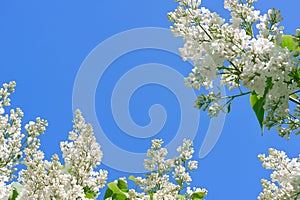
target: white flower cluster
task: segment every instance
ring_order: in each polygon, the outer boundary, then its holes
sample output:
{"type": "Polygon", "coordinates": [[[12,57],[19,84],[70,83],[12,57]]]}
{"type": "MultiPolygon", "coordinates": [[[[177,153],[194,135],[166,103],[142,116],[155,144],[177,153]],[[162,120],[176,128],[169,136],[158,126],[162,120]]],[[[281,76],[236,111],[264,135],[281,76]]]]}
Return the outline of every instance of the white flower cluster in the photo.
{"type": "Polygon", "coordinates": [[[62,156],[64,159],[64,165],[59,161],[59,157],[55,154],[50,161],[44,160],[44,153],[37,148],[31,149],[29,151],[25,151],[26,156],[23,162],[26,166],[27,169],[21,170],[19,180],[24,187],[24,189],[18,197],[18,199],[62,199],[66,200],[81,199],[96,199],[99,194],[99,189],[105,186],[107,175],[107,171],[101,170],[97,172],[92,170],[100,165],[102,154],[100,149],[100,145],[96,142],[91,125],[85,123],[80,111],[76,110],[73,129],[69,134],[69,141],[63,142],[61,144],[62,156]]]}
{"type": "MultiPolygon", "coordinates": [[[[164,199],[168,200],[185,199],[201,199],[207,194],[207,190],[198,188],[192,188],[188,187],[192,181],[190,174],[191,171],[197,169],[198,165],[198,161],[191,160],[194,150],[192,147],[192,141],[184,139],[182,146],[178,147],[179,156],[172,159],[167,159],[165,158],[168,152],[166,148],[162,148],[163,141],[156,139],[152,141],[152,147],[147,151],[147,155],[151,158],[144,161],[145,169],[150,170],[150,174],[146,174],[146,178],[139,177],[135,177],[131,176],[129,180],[133,180],[139,189],[132,189],[128,190],[125,196],[127,199],[138,200],[148,200],[152,199],[155,200],[164,199]],[[171,181],[171,175],[174,178],[171,181]]],[[[121,180],[127,184],[126,179],[121,180]]],[[[105,199],[111,199],[111,196],[105,199]]],[[[116,181],[117,186],[118,181],[116,181]]]]}
{"type": "Polygon", "coordinates": [[[224,3],[224,7],[228,10],[233,12],[230,13],[232,18],[231,17],[230,21],[232,24],[232,26],[237,28],[242,27],[249,28],[247,27],[248,23],[249,25],[255,23],[259,18],[260,11],[256,10],[254,10],[254,8],[252,5],[253,3],[257,1],[258,0],[248,0],[246,4],[242,3],[238,3],[240,2],[237,0],[225,0],[224,3]]]}
{"type": "MultiPolygon", "coordinates": [[[[289,107],[289,95],[297,89],[297,84],[290,75],[292,72],[297,70],[299,62],[296,51],[291,52],[286,48],[281,47],[283,27],[279,27],[279,24],[282,19],[280,12],[274,9],[269,10],[267,14],[260,15],[260,11],[254,9],[252,4],[257,0],[224,0],[224,7],[231,12],[231,16],[230,23],[225,23],[225,19],[205,8],[200,6],[201,1],[191,0],[177,0],[179,4],[178,8],[173,12],[169,13],[169,20],[175,24],[170,28],[175,36],[182,36],[185,43],[183,48],[179,49],[184,60],[190,59],[194,64],[194,68],[186,80],[186,85],[199,90],[202,85],[207,89],[213,88],[213,83],[221,75],[221,84],[227,86],[231,92],[235,87],[240,96],[245,94],[254,93],[265,99],[265,103],[263,109],[267,111],[267,117],[273,120],[273,116],[287,117],[286,111],[289,107]],[[242,92],[241,86],[246,87],[250,92],[242,92]],[[254,28],[256,27],[259,33],[254,36],[254,28]]],[[[211,116],[216,116],[221,110],[227,112],[223,108],[230,105],[232,100],[235,96],[220,97],[218,100],[215,99],[208,108],[211,116]],[[222,99],[230,99],[225,105],[220,103],[222,99]]]]}
{"type": "Polygon", "coordinates": [[[95,199],[98,197],[100,188],[104,187],[107,177],[107,171],[102,170],[94,171],[94,168],[99,166],[102,156],[100,145],[96,142],[91,125],[86,124],[79,110],[75,112],[73,131],[70,132],[69,137],[70,141],[62,142],[61,147],[63,154],[64,164],[60,163],[58,155],[54,155],[51,161],[44,160],[44,153],[39,149],[40,143],[38,136],[44,133],[48,122],[37,117],[36,122],[32,121],[25,125],[25,132],[22,131],[21,124],[23,113],[19,108],[10,110],[9,114],[5,114],[5,107],[10,106],[10,93],[14,91],[15,81],[8,84],[3,84],[3,88],[0,89],[0,199],[6,200],[11,199],[25,200],[44,199],[70,200],[77,199],[95,199]],[[15,173],[20,164],[25,165],[25,169],[22,169],[19,173],[18,182],[14,182],[16,177],[15,173]]]}
{"type": "Polygon", "coordinates": [[[265,200],[293,200],[300,199],[300,157],[291,159],[286,156],[285,152],[270,148],[269,151],[269,155],[266,157],[263,153],[258,156],[259,160],[263,163],[263,167],[267,169],[274,170],[270,176],[272,181],[261,179],[263,191],[259,195],[258,199],[265,200]]]}
{"type": "Polygon", "coordinates": [[[14,189],[11,184],[7,184],[15,178],[14,172],[18,169],[16,167],[20,164],[23,153],[22,151],[30,152],[33,147],[39,146],[39,141],[36,137],[44,133],[47,122],[37,117],[37,122],[29,122],[25,127],[27,133],[22,133],[21,127],[21,123],[23,115],[22,110],[18,108],[10,110],[9,114],[5,114],[5,107],[10,106],[10,100],[9,96],[14,90],[16,83],[12,81],[8,84],[3,84],[3,86],[0,90],[0,199],[8,199],[14,189]]]}
{"type": "Polygon", "coordinates": [[[10,105],[10,101],[9,97],[10,93],[14,91],[15,83],[11,82],[8,84],[4,84],[0,91],[0,150],[0,183],[3,181],[7,181],[12,178],[13,174],[15,165],[17,165],[21,156],[22,156],[22,152],[20,151],[22,138],[25,136],[21,134],[21,118],[23,115],[22,111],[18,109],[16,111],[11,109],[10,115],[6,114],[4,107],[10,105]]]}

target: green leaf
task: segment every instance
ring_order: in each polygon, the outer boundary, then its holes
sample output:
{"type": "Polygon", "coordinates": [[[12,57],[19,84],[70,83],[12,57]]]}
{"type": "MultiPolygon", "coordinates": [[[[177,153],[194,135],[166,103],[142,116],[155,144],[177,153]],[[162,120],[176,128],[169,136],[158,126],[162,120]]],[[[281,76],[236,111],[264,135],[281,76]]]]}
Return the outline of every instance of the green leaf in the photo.
{"type": "Polygon", "coordinates": [[[93,191],[87,186],[86,186],[82,189],[84,189],[85,197],[89,199],[92,199],[96,197],[97,195],[97,193],[93,191]]]}
{"type": "Polygon", "coordinates": [[[14,182],[11,184],[12,188],[14,188],[12,195],[9,197],[9,200],[15,200],[17,198],[18,194],[19,194],[24,190],[24,186],[18,182],[14,182]]]}
{"type": "Polygon", "coordinates": [[[130,180],[135,181],[135,177],[132,175],[131,175],[127,178],[130,180]]]}
{"type": "Polygon", "coordinates": [[[178,199],[185,200],[185,196],[183,195],[178,195],[180,194],[176,195],[176,199],[178,199]]]}
{"type": "Polygon", "coordinates": [[[108,188],[112,190],[114,194],[115,193],[123,193],[114,182],[112,182],[108,184],[108,188]]]}
{"type": "Polygon", "coordinates": [[[299,98],[297,94],[295,93],[289,96],[293,98],[295,99],[298,99],[299,98]]]}
{"type": "Polygon", "coordinates": [[[225,112],[229,113],[231,110],[231,108],[232,102],[230,102],[227,107],[227,111],[225,112]]]}
{"type": "Polygon", "coordinates": [[[128,192],[128,187],[126,182],[122,180],[118,180],[117,186],[120,190],[124,192],[128,192]]]}
{"type": "Polygon", "coordinates": [[[110,197],[112,197],[113,193],[114,192],[110,189],[108,187],[104,195],[104,199],[106,199],[110,197]]]}
{"type": "Polygon", "coordinates": [[[296,83],[298,88],[300,87],[300,68],[299,68],[292,70],[289,74],[289,75],[292,81],[296,83]]]}
{"type": "Polygon", "coordinates": [[[114,195],[113,193],[112,199],[115,200],[127,200],[128,198],[127,199],[126,195],[119,193],[115,193],[114,195]]]}
{"type": "Polygon", "coordinates": [[[17,198],[18,194],[17,190],[13,190],[13,192],[11,196],[10,196],[8,200],[15,200],[17,198]]]}
{"type": "Polygon", "coordinates": [[[262,131],[263,131],[264,112],[264,107],[263,109],[265,102],[265,98],[260,97],[260,96],[255,93],[252,93],[250,96],[250,103],[255,113],[261,127],[262,131]]]}
{"type": "Polygon", "coordinates": [[[108,188],[105,194],[105,198],[103,199],[110,197],[112,197],[112,199],[121,200],[123,200],[128,199],[126,193],[128,191],[126,188],[126,191],[121,191],[125,189],[125,186],[127,189],[127,185],[124,181],[120,180],[119,180],[117,184],[114,182],[112,182],[107,185],[108,187],[108,188]],[[122,189],[119,188],[120,185],[122,189]]]}
{"type": "Polygon", "coordinates": [[[153,200],[153,192],[151,192],[149,193],[150,199],[151,200],[153,200]]]}
{"type": "MultiPolygon", "coordinates": [[[[295,37],[291,35],[283,35],[283,41],[281,45],[281,47],[285,48],[285,46],[288,50],[292,51],[296,49],[294,48],[298,46],[298,43],[294,41],[293,37],[294,39],[295,37]]],[[[295,50],[300,51],[300,47],[299,47],[295,50]]]]}
{"type": "Polygon", "coordinates": [[[202,200],[204,196],[205,197],[206,196],[206,192],[195,192],[191,195],[191,199],[194,200],[202,200]]]}

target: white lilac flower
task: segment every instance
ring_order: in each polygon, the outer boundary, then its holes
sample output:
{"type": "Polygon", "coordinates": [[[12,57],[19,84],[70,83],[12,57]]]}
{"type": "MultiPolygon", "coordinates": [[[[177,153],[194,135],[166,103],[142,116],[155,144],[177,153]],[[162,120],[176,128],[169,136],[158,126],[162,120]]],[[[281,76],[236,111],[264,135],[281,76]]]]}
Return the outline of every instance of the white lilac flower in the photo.
{"type": "Polygon", "coordinates": [[[0,191],[0,199],[7,199],[11,196],[14,189],[9,183],[13,181],[16,177],[15,172],[17,170],[17,166],[20,164],[23,154],[22,150],[25,152],[29,152],[37,146],[37,141],[36,137],[44,133],[47,122],[39,118],[36,119],[36,122],[31,122],[27,125],[25,127],[26,132],[22,134],[21,125],[23,114],[22,110],[18,108],[10,110],[8,114],[5,113],[5,107],[10,106],[11,101],[9,97],[14,90],[16,83],[13,81],[7,84],[3,84],[3,86],[0,90],[0,191]]]}
{"type": "Polygon", "coordinates": [[[183,141],[183,145],[178,147],[177,150],[180,154],[179,158],[184,162],[191,159],[192,157],[193,152],[194,154],[194,150],[192,146],[193,144],[191,140],[184,139],[183,141]]]}
{"type": "MultiPolygon", "coordinates": [[[[152,141],[152,145],[147,154],[150,158],[145,160],[144,164],[146,169],[150,171],[145,178],[139,177],[131,177],[130,179],[134,181],[138,189],[129,189],[127,193],[124,193],[124,195],[133,200],[148,200],[152,199],[159,200],[157,199],[175,200],[179,198],[190,199],[193,199],[192,195],[196,192],[200,192],[203,197],[206,196],[207,192],[205,189],[194,188],[192,191],[190,188],[184,189],[193,181],[189,173],[198,167],[198,162],[191,159],[194,152],[193,145],[192,141],[184,139],[182,146],[179,146],[177,150],[179,152],[179,156],[171,159],[166,159],[167,151],[166,149],[162,147],[164,141],[156,139],[152,141]],[[181,195],[180,197],[177,195],[181,195]]],[[[125,181],[121,178],[113,183],[117,184],[119,180],[125,181]]]]}
{"type": "Polygon", "coordinates": [[[263,154],[258,155],[259,160],[262,162],[262,166],[267,169],[274,170],[270,176],[271,180],[262,179],[261,182],[263,191],[259,194],[258,199],[265,200],[299,199],[300,197],[300,162],[299,164],[300,157],[291,159],[286,156],[285,152],[270,148],[269,151],[269,155],[267,156],[263,154]]]}
{"type": "Polygon", "coordinates": [[[152,144],[151,149],[157,149],[161,148],[161,147],[163,143],[162,139],[154,139],[153,141],[152,139],[152,144]]]}
{"type": "Polygon", "coordinates": [[[223,18],[200,5],[201,1],[176,0],[180,3],[176,10],[168,14],[170,20],[174,25],[170,27],[174,35],[183,37],[184,46],[179,49],[183,60],[189,60],[193,62],[194,68],[185,81],[185,85],[198,90],[203,87],[210,91],[214,86],[213,83],[220,79],[221,84],[227,87],[231,91],[238,95],[226,96],[218,95],[220,92],[219,88],[214,88],[215,99],[210,98],[211,92],[197,100],[197,108],[208,109],[209,116],[213,117],[218,115],[220,111],[229,112],[232,100],[238,96],[254,93],[265,98],[265,104],[263,108],[266,112],[265,124],[267,128],[283,124],[293,125],[280,134],[283,136],[289,135],[289,131],[294,130],[299,127],[290,121],[289,116],[284,111],[289,108],[288,100],[290,94],[296,91],[298,87],[290,74],[298,69],[299,61],[296,56],[296,52],[281,47],[283,26],[278,26],[282,20],[279,10],[270,9],[267,14],[261,15],[259,11],[254,9],[253,4],[257,0],[224,0],[224,7],[230,11],[231,16],[230,23],[226,23],[223,18]],[[241,86],[247,87],[248,91],[243,93],[241,86]],[[257,27],[257,31],[253,30],[257,27]],[[227,106],[227,110],[223,108],[227,106]]]}
{"type": "MultiPolygon", "coordinates": [[[[24,188],[23,192],[19,194],[18,199],[64,199],[68,200],[77,199],[95,199],[98,197],[100,188],[104,187],[107,177],[107,171],[100,169],[98,172],[93,170],[100,165],[102,154],[100,147],[93,135],[93,131],[91,125],[85,123],[85,121],[78,109],[75,113],[73,129],[68,136],[70,141],[62,142],[61,144],[62,156],[64,159],[64,164],[60,163],[58,155],[54,155],[50,161],[44,160],[44,155],[42,151],[38,150],[41,142],[35,138],[31,141],[31,148],[23,150],[26,156],[23,162],[27,168],[20,171],[19,181],[23,184],[24,188]],[[85,196],[88,191],[89,197],[85,196]]],[[[31,121],[26,127],[28,132],[36,132],[36,130],[44,129],[31,121]]]]}
{"type": "Polygon", "coordinates": [[[198,161],[189,161],[188,164],[188,170],[193,170],[198,168],[198,161]]]}
{"type": "Polygon", "coordinates": [[[12,190],[11,185],[7,184],[8,180],[8,177],[4,175],[1,174],[0,177],[0,199],[7,199],[11,196],[9,195],[12,194],[12,190]]]}

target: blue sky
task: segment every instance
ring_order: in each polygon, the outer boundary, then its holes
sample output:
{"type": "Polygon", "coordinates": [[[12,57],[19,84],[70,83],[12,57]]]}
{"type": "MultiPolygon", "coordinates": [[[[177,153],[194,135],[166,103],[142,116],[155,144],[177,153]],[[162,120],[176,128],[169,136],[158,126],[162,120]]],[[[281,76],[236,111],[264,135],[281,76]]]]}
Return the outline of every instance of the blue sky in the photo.
{"type": "MultiPolygon", "coordinates": [[[[16,0],[16,1],[0,1],[0,43],[1,71],[0,76],[1,84],[14,79],[17,83],[16,93],[12,97],[13,106],[22,108],[25,114],[24,123],[39,116],[48,120],[49,126],[45,135],[41,136],[42,147],[48,159],[54,153],[59,153],[59,142],[67,138],[67,134],[72,126],[72,95],[75,81],[81,66],[92,50],[113,36],[135,28],[156,27],[167,28],[171,25],[167,20],[166,15],[178,5],[170,0],[139,1],[135,0],[125,1],[58,1],[16,0]]],[[[231,112],[226,118],[222,133],[215,147],[206,157],[199,159],[199,169],[193,175],[193,185],[206,188],[210,191],[206,199],[255,199],[261,190],[260,178],[268,178],[269,172],[264,170],[257,158],[257,154],[267,152],[268,147],[274,147],[286,151],[291,157],[299,154],[298,146],[300,138],[293,136],[290,142],[278,137],[276,131],[267,131],[265,135],[261,136],[260,129],[255,117],[248,103],[248,97],[243,97],[234,102],[231,112]]],[[[157,133],[143,133],[138,137],[133,137],[123,132],[113,118],[112,111],[110,105],[114,86],[122,76],[135,67],[149,63],[158,63],[173,69],[186,76],[191,68],[189,64],[182,61],[178,55],[159,49],[144,48],[132,51],[118,57],[109,65],[96,86],[95,101],[95,109],[98,121],[105,135],[113,144],[129,152],[142,153],[149,147],[152,138],[163,138],[168,144],[176,134],[182,120],[194,121],[195,111],[186,119],[181,118],[180,102],[167,86],[150,83],[139,88],[134,92],[129,100],[129,110],[133,121],[140,126],[146,126],[151,122],[147,112],[152,105],[157,104],[164,106],[167,116],[165,124],[157,133]]],[[[299,1],[262,0],[255,5],[263,11],[273,7],[282,11],[286,33],[294,33],[296,28],[300,26],[300,22],[294,18],[300,5],[299,1]]],[[[199,128],[195,134],[196,159],[211,120],[202,112],[197,112],[200,117],[198,124],[199,128]]],[[[228,12],[223,9],[223,0],[205,0],[202,5],[223,15],[228,18],[228,12]]],[[[97,61],[99,65],[109,55],[119,51],[127,41],[122,41],[113,45],[108,45],[97,61]]],[[[114,166],[108,167],[104,165],[101,167],[109,170],[109,181],[132,174],[117,170],[114,166]]],[[[122,169],[122,162],[118,162],[116,152],[103,152],[107,160],[113,160],[116,166],[122,169]]],[[[143,34],[136,37],[137,41],[142,40],[151,41],[151,35],[143,34]]],[[[115,99],[117,104],[122,101],[122,96],[116,95],[115,99]]],[[[157,73],[157,77],[165,78],[163,74],[157,73]]],[[[86,76],[87,84],[91,78],[86,76]]],[[[147,77],[144,73],[141,79],[147,77]]],[[[195,106],[191,102],[190,107],[195,106]]],[[[193,133],[187,133],[188,137],[193,133]]]]}

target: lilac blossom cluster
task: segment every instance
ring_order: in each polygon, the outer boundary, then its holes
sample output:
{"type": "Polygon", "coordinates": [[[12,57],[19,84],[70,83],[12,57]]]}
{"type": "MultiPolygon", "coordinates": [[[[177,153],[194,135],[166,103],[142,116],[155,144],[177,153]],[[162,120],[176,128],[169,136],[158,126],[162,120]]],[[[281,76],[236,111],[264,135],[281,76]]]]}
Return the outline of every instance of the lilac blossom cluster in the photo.
{"type": "Polygon", "coordinates": [[[108,185],[110,189],[105,194],[109,194],[106,199],[119,199],[113,196],[118,195],[113,193],[114,188],[109,186],[111,185],[120,187],[124,190],[119,195],[120,199],[141,200],[155,200],[164,199],[168,200],[187,199],[203,199],[207,194],[207,190],[190,186],[192,179],[190,173],[198,168],[198,161],[192,160],[192,155],[194,152],[192,141],[184,139],[183,144],[176,149],[180,156],[169,159],[166,158],[168,152],[167,149],[162,147],[164,141],[160,139],[153,139],[151,148],[146,152],[149,159],[145,159],[144,163],[145,169],[149,170],[149,173],[144,177],[135,177],[131,176],[128,178],[136,184],[136,189],[128,189],[127,186],[127,179],[122,178],[108,185]],[[126,187],[121,187],[120,181],[121,182],[126,185],[126,187]]]}
{"type": "Polygon", "coordinates": [[[300,197],[300,156],[297,158],[291,158],[293,159],[288,158],[285,152],[276,150],[270,147],[268,156],[261,154],[258,157],[261,162],[263,167],[273,171],[270,176],[271,182],[265,179],[261,179],[263,191],[259,195],[258,200],[282,200],[284,199],[289,200],[299,199],[300,197]]]}
{"type": "Polygon", "coordinates": [[[220,80],[220,85],[227,87],[235,95],[227,96],[220,95],[220,90],[216,88],[207,94],[203,94],[199,96],[196,107],[208,110],[210,116],[217,116],[220,111],[229,112],[232,100],[237,97],[249,94],[254,94],[263,99],[263,104],[262,108],[265,112],[264,121],[264,125],[268,128],[277,126],[281,130],[280,135],[289,139],[289,134],[294,130],[300,128],[289,111],[289,99],[290,95],[299,90],[299,85],[296,79],[292,75],[298,72],[299,61],[297,55],[300,53],[295,50],[290,50],[281,46],[283,39],[283,27],[279,25],[282,20],[279,10],[271,9],[265,14],[261,14],[259,10],[255,10],[253,3],[258,0],[224,0],[224,8],[230,11],[231,17],[228,23],[216,13],[209,10],[201,6],[201,0],[174,0],[180,4],[175,11],[168,14],[168,18],[173,24],[171,30],[175,36],[181,36],[184,41],[184,45],[180,50],[183,60],[189,60],[193,62],[194,67],[189,75],[185,80],[187,86],[196,89],[204,87],[208,90],[213,89],[213,83],[220,80]]]}
{"type": "Polygon", "coordinates": [[[96,199],[99,194],[99,189],[104,187],[107,179],[107,171],[101,169],[98,171],[94,171],[100,164],[102,157],[102,152],[99,145],[96,141],[91,125],[87,124],[78,109],[75,113],[73,130],[69,134],[69,141],[61,143],[62,156],[65,161],[61,163],[58,155],[53,155],[51,161],[45,160],[43,151],[39,150],[41,144],[38,137],[46,131],[47,121],[39,118],[26,124],[23,132],[21,123],[22,123],[23,112],[19,108],[10,110],[7,115],[4,108],[10,106],[10,93],[14,92],[15,82],[11,82],[8,84],[4,84],[0,91],[0,199],[16,199],[20,200],[33,199],[55,199],[59,200],[88,199],[96,199]],[[20,165],[24,165],[23,169],[19,172],[17,177],[17,170],[20,165]]]}

